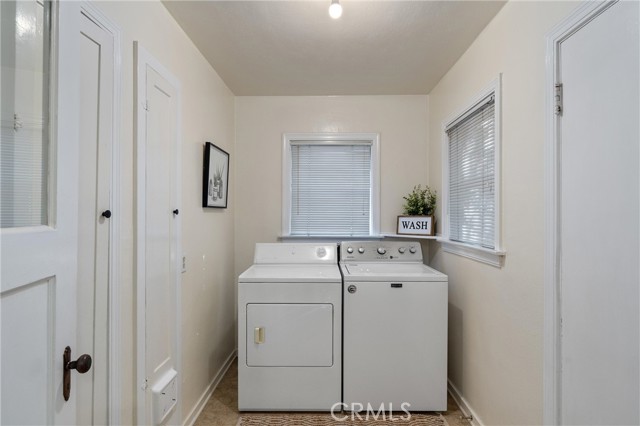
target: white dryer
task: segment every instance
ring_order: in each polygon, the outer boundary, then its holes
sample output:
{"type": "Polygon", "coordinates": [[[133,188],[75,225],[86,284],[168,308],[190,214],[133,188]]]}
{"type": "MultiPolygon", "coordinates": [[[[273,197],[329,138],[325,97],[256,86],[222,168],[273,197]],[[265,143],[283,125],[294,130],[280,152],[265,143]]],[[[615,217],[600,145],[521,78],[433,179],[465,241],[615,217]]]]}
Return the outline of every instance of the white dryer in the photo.
{"type": "Polygon", "coordinates": [[[238,406],[240,411],[270,411],[274,410],[329,411],[334,404],[341,402],[341,370],[342,280],[337,261],[337,245],[308,243],[257,243],[255,251],[254,264],[239,276],[238,305],[238,406]]]}
{"type": "Polygon", "coordinates": [[[421,245],[417,242],[400,242],[348,241],[341,244],[341,269],[344,276],[343,381],[343,393],[345,408],[352,411],[366,410],[368,405],[377,410],[384,406],[385,411],[447,411],[447,326],[448,280],[447,276],[423,264],[421,245]]]}

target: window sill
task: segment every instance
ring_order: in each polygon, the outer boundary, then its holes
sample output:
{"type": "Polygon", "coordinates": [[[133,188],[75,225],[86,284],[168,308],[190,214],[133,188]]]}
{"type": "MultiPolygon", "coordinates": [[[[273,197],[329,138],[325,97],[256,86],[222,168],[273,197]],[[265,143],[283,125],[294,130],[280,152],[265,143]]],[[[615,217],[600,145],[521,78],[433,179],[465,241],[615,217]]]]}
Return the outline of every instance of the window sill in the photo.
{"type": "Polygon", "coordinates": [[[380,240],[385,237],[381,235],[361,236],[313,236],[291,235],[281,235],[277,237],[279,241],[326,241],[337,242],[353,240],[353,241],[368,240],[380,240]]]}
{"type": "Polygon", "coordinates": [[[505,251],[487,249],[452,241],[442,238],[438,238],[438,242],[442,244],[442,248],[446,252],[472,259],[482,263],[488,264],[495,267],[502,268],[504,261],[504,257],[507,255],[505,251]]]}
{"type": "Polygon", "coordinates": [[[389,233],[382,233],[381,236],[385,238],[409,239],[418,239],[435,240],[439,237],[435,236],[411,235],[405,234],[389,233]]]}

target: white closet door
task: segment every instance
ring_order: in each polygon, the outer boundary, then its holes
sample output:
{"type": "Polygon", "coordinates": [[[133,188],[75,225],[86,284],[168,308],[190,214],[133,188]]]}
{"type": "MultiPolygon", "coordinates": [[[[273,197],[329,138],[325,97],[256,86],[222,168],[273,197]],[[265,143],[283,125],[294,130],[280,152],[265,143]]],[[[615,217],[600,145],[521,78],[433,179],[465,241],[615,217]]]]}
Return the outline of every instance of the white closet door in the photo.
{"type": "Polygon", "coordinates": [[[639,308],[640,215],[639,202],[640,185],[639,84],[639,3],[622,1],[613,5],[562,43],[560,47],[561,74],[564,96],[564,107],[561,119],[560,216],[560,303],[562,321],[561,338],[561,424],[590,425],[627,425],[640,423],[639,358],[640,313],[639,308]]]}
{"type": "Polygon", "coordinates": [[[141,424],[178,424],[181,420],[180,377],[180,349],[179,345],[180,309],[180,297],[178,261],[180,222],[179,201],[179,82],[142,48],[138,46],[138,96],[142,108],[138,109],[140,130],[138,144],[138,224],[138,257],[138,338],[139,358],[138,362],[140,391],[137,422],[141,424]]]}
{"type": "Polygon", "coordinates": [[[78,122],[80,130],[79,159],[78,264],[78,350],[94,354],[92,370],[78,380],[78,424],[108,425],[108,347],[109,325],[108,311],[109,297],[109,259],[111,214],[122,214],[110,210],[112,151],[113,95],[114,75],[113,36],[83,13],[81,17],[80,40],[80,118],[78,122]]]}

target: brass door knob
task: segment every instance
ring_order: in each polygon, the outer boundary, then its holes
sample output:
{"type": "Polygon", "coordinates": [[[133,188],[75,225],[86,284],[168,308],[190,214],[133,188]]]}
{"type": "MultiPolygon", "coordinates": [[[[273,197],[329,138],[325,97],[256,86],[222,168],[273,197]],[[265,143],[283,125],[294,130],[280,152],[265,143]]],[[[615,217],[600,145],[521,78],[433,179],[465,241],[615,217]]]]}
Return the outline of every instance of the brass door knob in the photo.
{"type": "Polygon", "coordinates": [[[72,369],[77,369],[78,373],[83,374],[90,370],[92,364],[92,360],[91,356],[87,354],[83,354],[75,361],[70,361],[67,365],[67,369],[71,370],[72,369]]]}

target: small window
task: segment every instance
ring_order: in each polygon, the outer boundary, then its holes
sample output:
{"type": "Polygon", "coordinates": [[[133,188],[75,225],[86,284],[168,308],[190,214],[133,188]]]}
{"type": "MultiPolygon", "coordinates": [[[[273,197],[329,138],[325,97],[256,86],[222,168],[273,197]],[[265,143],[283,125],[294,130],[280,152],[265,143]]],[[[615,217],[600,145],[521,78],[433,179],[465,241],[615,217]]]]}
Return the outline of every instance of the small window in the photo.
{"type": "Polygon", "coordinates": [[[283,235],[294,237],[359,237],[376,235],[378,211],[377,203],[378,171],[378,135],[316,134],[314,135],[285,135],[283,226],[283,235]]]}
{"type": "Polygon", "coordinates": [[[447,123],[445,127],[445,146],[447,162],[445,169],[445,200],[444,204],[446,223],[444,232],[445,250],[467,256],[474,248],[487,254],[502,255],[499,245],[499,137],[498,133],[499,105],[499,79],[463,112],[447,123]],[[462,244],[464,249],[445,243],[462,244]]]}
{"type": "Polygon", "coordinates": [[[470,114],[461,121],[447,130],[449,142],[449,239],[451,240],[491,249],[495,248],[495,132],[495,98],[493,94],[487,98],[470,114]]]}

